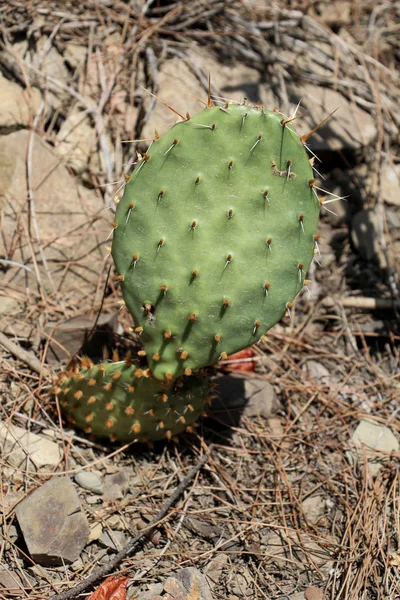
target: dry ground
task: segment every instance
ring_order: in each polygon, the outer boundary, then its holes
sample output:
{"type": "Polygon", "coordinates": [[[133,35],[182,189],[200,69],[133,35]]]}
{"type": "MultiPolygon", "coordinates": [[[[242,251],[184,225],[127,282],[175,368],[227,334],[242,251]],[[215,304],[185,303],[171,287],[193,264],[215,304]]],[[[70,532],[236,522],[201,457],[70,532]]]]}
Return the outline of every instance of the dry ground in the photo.
{"type": "Polygon", "coordinates": [[[106,552],[95,537],[72,567],[44,568],[32,563],[15,525],[15,505],[54,474],[74,475],[80,469],[99,471],[103,477],[122,470],[126,481],[116,494],[95,501],[89,493],[79,490],[92,529],[130,533],[149,521],[212,442],[211,458],[157,531],[117,571],[133,577],[132,597],[185,566],[195,566],[209,575],[214,598],[300,599],[321,597],[339,600],[377,599],[394,600],[400,597],[400,496],[398,451],[378,454],[383,466],[373,477],[364,448],[357,460],[350,460],[354,431],[364,419],[388,428],[400,438],[399,399],[400,394],[398,265],[400,256],[400,192],[387,173],[398,164],[399,86],[398,4],[394,2],[285,2],[198,0],[180,2],[5,0],[0,7],[0,72],[24,93],[24,110],[4,112],[0,126],[0,204],[1,214],[0,269],[1,330],[0,361],[1,420],[55,438],[63,454],[55,470],[32,470],[29,461],[18,469],[2,454],[2,565],[20,574],[24,589],[14,597],[44,599],[72,587],[105,560],[106,552]],[[326,115],[339,96],[345,103],[341,116],[332,118],[315,144],[326,188],[349,198],[321,216],[321,263],[312,265],[310,293],[301,295],[290,318],[273,328],[268,342],[255,348],[257,368],[245,376],[271,383],[278,399],[275,413],[267,417],[249,416],[244,406],[232,425],[227,425],[221,406],[212,408],[195,433],[182,439],[179,445],[105,447],[66,427],[49,392],[52,380],[67,362],[68,352],[77,351],[98,313],[110,329],[87,350],[99,358],[105,347],[135,345],[129,316],[120,310],[120,292],[109,275],[110,261],[103,261],[112,215],[113,197],[145,142],[125,144],[124,140],[149,138],[176,118],[142,89],[147,88],[181,111],[187,105],[192,112],[199,103],[185,92],[206,98],[208,70],[213,78],[212,96],[273,102],[290,115],[302,95],[311,102],[304,127],[317,123],[311,100],[329,92],[336,94],[324,106],[326,115]],[[70,336],[59,336],[66,319],[74,319],[70,336]],[[339,14],[332,14],[332,4],[339,5],[339,14]],[[360,227],[354,218],[362,211],[360,227]]]}

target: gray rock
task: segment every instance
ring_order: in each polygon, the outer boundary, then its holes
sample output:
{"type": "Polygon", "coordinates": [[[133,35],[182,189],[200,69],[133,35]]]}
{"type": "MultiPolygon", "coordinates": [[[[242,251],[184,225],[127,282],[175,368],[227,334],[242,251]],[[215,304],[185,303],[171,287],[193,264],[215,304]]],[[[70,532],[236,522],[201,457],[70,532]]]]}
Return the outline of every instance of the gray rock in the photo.
{"type": "Polygon", "coordinates": [[[19,575],[15,572],[6,570],[2,568],[0,571],[0,597],[12,598],[13,597],[21,597],[23,588],[24,587],[22,583],[19,575]]]}
{"type": "Polygon", "coordinates": [[[382,168],[380,175],[381,177],[381,185],[382,199],[387,205],[400,206],[400,165],[396,164],[385,164],[382,168]]]}
{"type": "Polygon", "coordinates": [[[0,296],[0,314],[3,314],[2,315],[20,311],[21,310],[21,306],[19,302],[15,299],[11,297],[4,296],[0,296]]]}
{"type": "Polygon", "coordinates": [[[99,543],[103,546],[117,552],[123,548],[127,542],[127,536],[123,532],[119,531],[115,531],[107,530],[108,531],[103,531],[101,535],[98,539],[99,543]]]}
{"type": "Polygon", "coordinates": [[[82,511],[78,495],[72,482],[66,477],[54,477],[35,491],[17,506],[16,515],[29,552],[35,561],[44,566],[56,566],[65,563],[69,564],[77,560],[88,539],[89,533],[89,527],[86,517],[82,511]]]}
{"type": "Polygon", "coordinates": [[[387,427],[381,424],[366,420],[361,420],[352,436],[352,441],[357,450],[350,450],[345,453],[350,464],[354,464],[358,460],[362,465],[364,453],[366,455],[370,472],[374,477],[381,468],[383,462],[389,460],[390,453],[399,451],[399,441],[392,431],[387,427]]]}
{"type": "Polygon", "coordinates": [[[14,467],[26,469],[30,471],[35,471],[40,469],[45,466],[49,467],[58,465],[62,458],[62,454],[61,450],[56,443],[44,437],[8,423],[7,424],[0,422],[0,443],[5,461],[14,467]]]}
{"type": "Polygon", "coordinates": [[[324,496],[320,495],[314,495],[316,496],[311,496],[302,502],[302,509],[307,522],[310,525],[314,525],[318,523],[318,522],[325,513],[326,505],[326,500],[324,496]]]}
{"type": "Polygon", "coordinates": [[[321,384],[326,385],[330,384],[332,382],[332,378],[331,374],[327,368],[322,364],[318,362],[313,360],[308,360],[303,367],[303,369],[307,374],[310,378],[321,384]]]}
{"type": "Polygon", "coordinates": [[[134,598],[137,598],[137,600],[153,600],[157,597],[161,597],[162,592],[164,587],[162,583],[158,583],[154,584],[149,585],[147,590],[139,594],[138,596],[134,595],[134,598]]]}
{"type": "Polygon", "coordinates": [[[18,126],[27,126],[31,122],[38,110],[41,102],[41,95],[39,90],[31,87],[30,90],[25,90],[19,85],[14,82],[7,79],[0,74],[0,127],[11,128],[18,126]]]}
{"type": "MultiPolygon", "coordinates": [[[[53,286],[48,276],[49,272],[54,285],[62,295],[73,293],[77,300],[81,295],[94,294],[98,284],[98,274],[93,265],[104,258],[103,250],[99,248],[98,239],[104,239],[106,225],[103,219],[92,219],[100,210],[98,197],[95,192],[80,186],[65,166],[60,163],[60,159],[43,141],[39,136],[34,135],[32,139],[33,146],[31,187],[34,192],[34,198],[40,205],[37,209],[37,219],[40,238],[48,268],[48,273],[42,260],[38,261],[38,273],[42,286],[49,291],[53,292],[53,286]],[[66,270],[59,266],[69,260],[74,267],[66,270]]],[[[18,225],[15,215],[19,214],[21,219],[27,218],[26,187],[26,159],[30,138],[30,132],[22,130],[0,137],[0,207],[2,211],[2,235],[0,239],[0,255],[6,255],[17,234],[18,225]]],[[[7,273],[8,283],[25,289],[37,287],[37,276],[33,269],[30,273],[19,267],[10,267],[7,273]]],[[[31,267],[32,263],[25,250],[29,243],[27,236],[23,231],[18,233],[20,242],[13,255],[13,261],[31,267]]]]}
{"type": "Polygon", "coordinates": [[[209,586],[205,577],[200,571],[193,567],[188,567],[179,571],[174,575],[167,579],[164,585],[164,591],[168,594],[167,598],[173,600],[186,600],[189,598],[194,598],[197,600],[213,600],[209,586]]]}
{"type": "Polygon", "coordinates": [[[126,490],[129,486],[129,471],[122,469],[117,472],[109,475],[105,475],[104,484],[103,500],[108,501],[116,500],[122,498],[126,490]]]}
{"type": "Polygon", "coordinates": [[[218,379],[217,397],[213,400],[212,407],[212,412],[220,422],[231,426],[239,424],[241,416],[254,417],[259,416],[268,418],[278,410],[280,405],[273,388],[269,382],[259,379],[245,377],[238,375],[229,375],[218,379]]]}
{"type": "Polygon", "coordinates": [[[229,563],[229,555],[222,553],[217,553],[214,557],[206,567],[204,572],[209,582],[211,588],[215,587],[218,584],[224,569],[229,563]]]}
{"type": "Polygon", "coordinates": [[[47,356],[46,357],[48,363],[53,364],[57,364],[70,356],[78,353],[83,346],[85,346],[85,353],[90,354],[98,352],[98,349],[112,344],[113,336],[117,331],[118,325],[118,313],[109,314],[104,312],[98,316],[80,315],[69,319],[61,323],[49,323],[44,330],[50,337],[47,356]],[[89,344],[87,340],[90,332],[92,335],[89,344]],[[96,326],[95,330],[92,334],[94,324],[96,326]]]}
{"type": "Polygon", "coordinates": [[[92,472],[85,471],[81,471],[76,474],[74,478],[76,483],[81,487],[86,490],[90,491],[97,494],[103,494],[103,485],[99,476],[92,472]]]}

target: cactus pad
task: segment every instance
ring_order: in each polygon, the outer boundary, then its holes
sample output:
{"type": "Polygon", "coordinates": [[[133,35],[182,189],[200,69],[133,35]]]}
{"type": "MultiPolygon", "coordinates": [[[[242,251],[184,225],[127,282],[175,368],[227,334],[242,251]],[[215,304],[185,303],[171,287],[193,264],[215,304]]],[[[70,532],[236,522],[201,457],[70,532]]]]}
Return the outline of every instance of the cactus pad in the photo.
{"type": "Polygon", "coordinates": [[[178,123],[169,131],[154,141],[130,178],[116,212],[112,251],[126,304],[133,317],[146,351],[151,372],[158,379],[170,379],[208,364],[253,344],[284,315],[296,295],[303,286],[306,272],[312,258],[320,205],[314,186],[313,173],[305,148],[289,122],[285,122],[281,114],[245,105],[228,104],[223,107],[209,107],[189,119],[178,123]]]}
{"type": "Polygon", "coordinates": [[[128,442],[136,439],[140,441],[168,439],[190,428],[198,419],[204,408],[209,390],[209,384],[206,378],[199,375],[185,376],[171,383],[163,383],[151,377],[148,372],[131,363],[123,361],[94,365],[85,360],[87,367],[70,371],[62,376],[57,391],[62,409],[71,423],[98,437],[107,437],[114,441],[128,442]]]}

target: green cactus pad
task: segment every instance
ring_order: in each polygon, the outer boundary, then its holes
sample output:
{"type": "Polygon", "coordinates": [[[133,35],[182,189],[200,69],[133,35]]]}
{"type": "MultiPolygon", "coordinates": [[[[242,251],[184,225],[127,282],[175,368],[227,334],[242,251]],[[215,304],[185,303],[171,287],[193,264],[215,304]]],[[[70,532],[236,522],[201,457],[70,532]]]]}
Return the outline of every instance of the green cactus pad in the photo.
{"type": "Polygon", "coordinates": [[[173,382],[161,382],[151,377],[148,370],[144,370],[129,361],[125,362],[104,363],[93,365],[86,361],[86,367],[70,371],[62,376],[56,392],[60,399],[61,408],[71,423],[89,433],[101,438],[107,437],[114,441],[128,442],[133,440],[146,441],[168,439],[190,428],[198,419],[204,408],[209,390],[209,383],[205,377],[198,375],[185,376],[173,382]]]}
{"type": "Polygon", "coordinates": [[[196,369],[253,344],[282,317],[303,285],[306,272],[313,255],[320,205],[314,186],[313,173],[305,148],[290,124],[278,113],[244,105],[207,108],[188,120],[177,123],[172,129],[153,142],[127,184],[116,213],[112,253],[121,282],[124,299],[141,334],[152,374],[161,381],[165,376],[177,377],[187,369],[196,369]]]}

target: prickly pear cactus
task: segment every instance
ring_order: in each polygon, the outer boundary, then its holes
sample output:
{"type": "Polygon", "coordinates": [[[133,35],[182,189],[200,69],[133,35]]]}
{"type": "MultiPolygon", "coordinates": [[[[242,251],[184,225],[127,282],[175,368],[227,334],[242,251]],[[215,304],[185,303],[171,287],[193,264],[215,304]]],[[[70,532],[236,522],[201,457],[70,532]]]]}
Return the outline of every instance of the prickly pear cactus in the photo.
{"type": "Polygon", "coordinates": [[[171,383],[163,383],[151,377],[148,370],[144,370],[129,361],[125,362],[103,363],[94,365],[85,359],[85,367],[68,372],[61,379],[56,392],[59,396],[62,410],[73,424],[98,437],[107,437],[114,441],[127,442],[133,440],[146,441],[168,439],[190,428],[196,422],[203,411],[209,391],[209,383],[205,377],[199,375],[185,376],[171,383]]]}
{"type": "Polygon", "coordinates": [[[143,341],[152,374],[161,380],[174,378],[217,360],[254,343],[283,316],[302,287],[307,269],[312,258],[320,205],[314,187],[313,173],[305,148],[290,123],[278,113],[244,105],[228,104],[222,107],[207,108],[189,119],[179,123],[152,143],[127,184],[115,217],[112,253],[121,282],[124,299],[143,341]]]}

